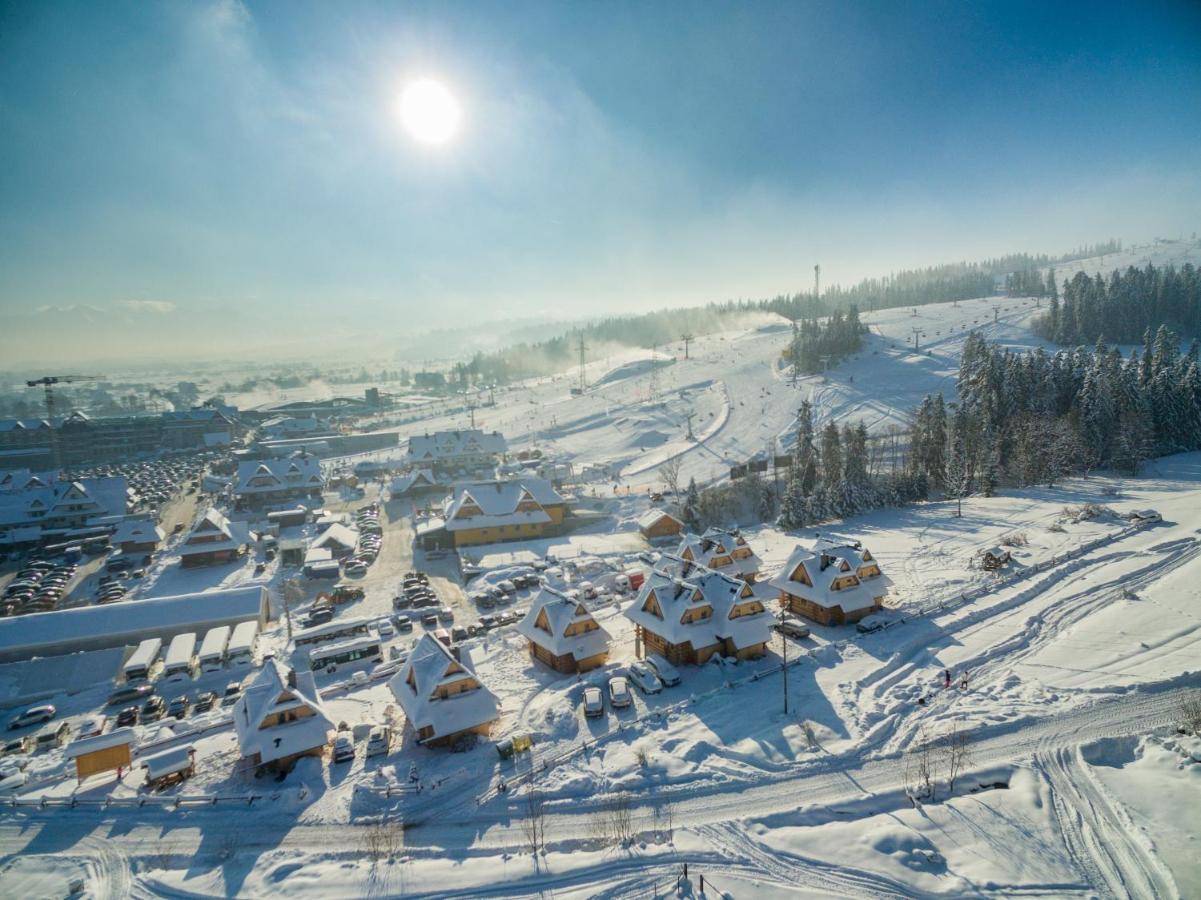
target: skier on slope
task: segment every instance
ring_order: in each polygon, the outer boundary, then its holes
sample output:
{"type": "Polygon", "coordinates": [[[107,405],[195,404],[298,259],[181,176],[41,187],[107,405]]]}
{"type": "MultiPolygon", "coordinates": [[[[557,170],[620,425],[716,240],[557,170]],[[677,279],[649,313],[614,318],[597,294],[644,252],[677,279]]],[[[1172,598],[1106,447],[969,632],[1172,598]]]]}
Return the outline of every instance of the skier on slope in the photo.
{"type": "Polygon", "coordinates": [[[951,674],[949,669],[944,669],[944,687],[949,689],[952,683],[951,674]]]}

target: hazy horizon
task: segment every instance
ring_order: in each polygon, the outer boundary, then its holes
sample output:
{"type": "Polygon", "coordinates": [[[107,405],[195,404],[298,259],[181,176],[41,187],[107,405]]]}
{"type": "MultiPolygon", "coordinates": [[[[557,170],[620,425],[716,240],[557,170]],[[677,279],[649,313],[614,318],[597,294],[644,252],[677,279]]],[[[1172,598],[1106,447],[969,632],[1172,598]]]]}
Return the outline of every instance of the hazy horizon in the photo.
{"type": "Polygon", "coordinates": [[[0,13],[0,165],[0,312],[7,322],[4,355],[9,367],[46,362],[298,355],[361,341],[367,353],[431,331],[512,319],[559,321],[809,290],[816,262],[827,285],[950,261],[1016,252],[1059,253],[1112,237],[1134,242],[1193,234],[1201,217],[1201,10],[1185,2],[1102,10],[1083,5],[1011,5],[981,10],[950,3],[897,10],[842,4],[681,5],[580,7],[459,4],[248,4],[224,2],[6,5],[0,13]],[[414,141],[401,125],[397,98],[419,77],[444,83],[462,108],[458,133],[437,146],[414,141]]]}

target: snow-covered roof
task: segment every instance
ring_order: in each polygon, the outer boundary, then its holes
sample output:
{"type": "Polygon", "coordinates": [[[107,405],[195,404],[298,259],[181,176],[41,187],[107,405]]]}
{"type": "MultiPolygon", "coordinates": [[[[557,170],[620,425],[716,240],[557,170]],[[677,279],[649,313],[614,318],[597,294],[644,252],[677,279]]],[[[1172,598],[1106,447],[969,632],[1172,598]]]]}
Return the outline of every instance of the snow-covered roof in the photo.
{"type": "Polygon", "coordinates": [[[423,635],[400,670],[388,684],[415,732],[432,727],[432,734],[424,740],[440,738],[473,728],[498,719],[500,702],[497,697],[480,682],[466,652],[460,661],[438,640],[428,633],[423,635]],[[443,686],[457,691],[448,696],[440,698],[439,691],[443,686]],[[468,681],[469,688],[463,691],[458,683],[468,681]]]}
{"type": "Polygon", "coordinates": [[[312,456],[303,455],[277,459],[249,460],[239,462],[235,484],[235,493],[240,496],[275,492],[293,489],[323,489],[325,483],[319,460],[312,456]]]}
{"type": "Polygon", "coordinates": [[[323,746],[334,726],[323,705],[311,672],[294,670],[275,659],[269,659],[233,706],[233,720],[243,758],[258,754],[260,765],[323,746]],[[277,724],[263,724],[269,717],[286,715],[303,709],[311,713],[277,724]]]}
{"type": "Polygon", "coordinates": [[[51,481],[48,485],[41,476],[33,476],[23,481],[24,486],[15,485],[0,492],[0,526],[38,524],[50,527],[62,520],[89,519],[125,515],[127,505],[128,482],[124,476],[115,476],[51,481]]]}
{"type": "Polygon", "coordinates": [[[27,614],[18,617],[0,618],[0,660],[48,656],[77,650],[136,644],[150,636],[169,637],[182,631],[259,619],[266,616],[267,596],[263,585],[256,585],[27,614]]]}
{"type": "Polygon", "coordinates": [[[160,542],[164,540],[165,536],[164,530],[152,522],[145,520],[127,520],[120,523],[110,539],[112,544],[160,542]]]}
{"type": "Polygon", "coordinates": [[[331,525],[310,545],[314,549],[327,549],[334,545],[351,549],[356,546],[360,533],[355,529],[343,524],[336,523],[331,525]]]}
{"type": "Polygon", "coordinates": [[[407,459],[414,463],[452,462],[459,458],[483,455],[502,455],[507,449],[507,442],[499,432],[486,433],[478,429],[470,429],[459,431],[443,431],[432,434],[416,435],[409,438],[407,459]]]}
{"type": "Polygon", "coordinates": [[[444,515],[447,531],[515,524],[544,524],[552,520],[543,508],[548,505],[560,505],[566,502],[549,481],[534,476],[511,480],[495,480],[472,482],[457,485],[444,502],[444,515]]]}
{"type": "Polygon", "coordinates": [[[518,632],[556,656],[571,654],[577,661],[607,651],[610,641],[610,634],[599,625],[582,604],[549,587],[542,587],[533,600],[529,612],[515,625],[518,632]],[[574,626],[579,632],[568,636],[567,630],[574,626]],[[589,630],[579,630],[583,626],[589,630]]]}
{"type": "Polygon", "coordinates": [[[214,508],[209,508],[198,519],[179,550],[181,556],[201,555],[223,550],[236,549],[247,543],[249,527],[244,523],[231,523],[224,514],[214,508]]]}
{"type": "Polygon", "coordinates": [[[187,770],[192,765],[195,749],[193,745],[181,745],[141,758],[142,765],[146,770],[146,778],[152,781],[187,770]]]}
{"type": "Polygon", "coordinates": [[[698,565],[741,577],[758,574],[762,562],[739,531],[711,527],[700,536],[690,533],[683,536],[675,554],[679,558],[698,565]]]}
{"type": "Polygon", "coordinates": [[[623,612],[626,617],[673,644],[691,644],[694,650],[710,646],[728,638],[740,649],[769,641],[775,619],[754,595],[749,584],[724,573],[698,566],[665,554],[660,566],[648,575],[637,596],[623,612]]]}
{"type": "Polygon", "coordinates": [[[638,517],[637,522],[638,527],[643,529],[652,527],[664,518],[670,519],[682,528],[683,524],[678,518],[662,509],[651,508],[638,517]]]}
{"type": "Polygon", "coordinates": [[[840,607],[845,613],[873,607],[886,593],[890,581],[882,574],[867,575],[871,571],[880,571],[867,548],[848,546],[834,546],[818,541],[812,548],[799,545],[795,547],[781,571],[768,582],[773,587],[827,609],[840,607]]]}
{"type": "Polygon", "coordinates": [[[403,494],[416,489],[428,488],[437,486],[437,481],[432,471],[426,468],[411,471],[392,480],[390,488],[391,493],[395,495],[403,494]]]}
{"type": "Polygon", "coordinates": [[[66,758],[72,759],[82,755],[123,745],[130,745],[136,742],[137,738],[134,728],[130,727],[120,727],[106,733],[75,740],[64,748],[63,753],[66,758]]]}

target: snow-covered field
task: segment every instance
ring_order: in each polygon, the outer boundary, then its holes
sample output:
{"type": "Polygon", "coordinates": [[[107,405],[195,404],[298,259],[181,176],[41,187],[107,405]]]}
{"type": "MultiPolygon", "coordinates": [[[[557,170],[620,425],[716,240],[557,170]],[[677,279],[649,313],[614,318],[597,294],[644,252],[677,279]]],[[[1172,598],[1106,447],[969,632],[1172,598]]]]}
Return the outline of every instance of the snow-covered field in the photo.
{"type": "MultiPolygon", "coordinates": [[[[813,627],[810,639],[787,642],[788,673],[781,673],[782,639],[763,660],[685,668],[681,684],[590,720],[579,709],[585,684],[602,684],[634,659],[634,634],[617,601],[598,602],[595,616],[614,638],[609,664],[580,678],[537,667],[511,627],[464,642],[481,679],[503,702],[494,737],[523,730],[534,738],[533,752],[502,762],[487,741],[464,753],[421,747],[408,734],[389,755],[342,764],[307,758],[284,780],[257,779],[239,766],[233,730],[220,709],[197,721],[203,731],[180,737],[197,747],[196,776],[140,808],[141,772],[74,784],[56,751],[40,755],[26,797],[85,801],[76,808],[0,807],[0,882],[8,896],[62,896],[75,878],[91,896],[701,896],[746,897],[921,896],[1197,896],[1195,796],[1201,779],[1201,742],[1171,732],[1183,696],[1201,689],[1201,453],[1154,461],[1138,479],[1106,475],[964,501],[962,518],[943,501],[875,512],[823,528],[867,544],[892,583],[887,603],[897,624],[866,636],[852,627],[813,627]],[[954,786],[936,765],[932,795],[912,799],[920,746],[954,728],[969,738],[954,786]],[[525,830],[532,790],[545,802],[545,851],[531,855],[525,830]],[[999,575],[981,569],[977,553],[1006,539],[1014,559],[999,575]],[[627,810],[626,840],[609,839],[615,803],[627,810]],[[1128,512],[1158,509],[1163,522],[1131,528],[1128,512]],[[218,797],[218,803],[173,804],[180,797],[218,797]],[[398,826],[381,838],[380,820],[398,826]]],[[[503,392],[482,420],[519,447],[533,443],[576,463],[613,465],[635,496],[598,501],[613,517],[570,537],[478,548],[471,556],[493,571],[550,553],[565,563],[548,571],[557,584],[603,583],[646,547],[631,527],[662,460],[680,455],[684,477],[711,478],[789,435],[799,399],[810,396],[820,415],[903,425],[906,410],[932,389],[952,390],[961,343],[972,327],[1013,346],[1036,346],[1027,327],[1035,302],[997,298],[866,314],[872,337],[856,359],[793,387],[778,362],[789,331],[775,325],[697,340],[673,362],[636,350],[590,365],[585,395],[571,397],[571,373],[503,392]]],[[[412,565],[410,507],[397,501],[384,507],[384,552],[363,583],[368,595],[339,615],[384,615],[400,573],[412,565]]],[[[144,591],[153,595],[258,581],[277,589],[283,575],[274,563],[256,576],[254,562],[184,572],[169,551],[148,573],[144,591]]],[[[387,719],[395,702],[383,679],[351,686],[344,671],[317,676],[333,720],[356,724],[387,719]]],[[[802,535],[760,525],[743,532],[772,575],[802,535]]],[[[432,569],[459,622],[474,610],[448,565],[432,569]]],[[[1107,257],[1100,267],[1181,260],[1178,244],[1107,257]]],[[[108,683],[54,700],[73,718],[102,704],[108,683]]],[[[286,654],[284,625],[274,625],[265,645],[286,654]]],[[[464,424],[461,418],[430,419],[428,429],[464,424]]]]}

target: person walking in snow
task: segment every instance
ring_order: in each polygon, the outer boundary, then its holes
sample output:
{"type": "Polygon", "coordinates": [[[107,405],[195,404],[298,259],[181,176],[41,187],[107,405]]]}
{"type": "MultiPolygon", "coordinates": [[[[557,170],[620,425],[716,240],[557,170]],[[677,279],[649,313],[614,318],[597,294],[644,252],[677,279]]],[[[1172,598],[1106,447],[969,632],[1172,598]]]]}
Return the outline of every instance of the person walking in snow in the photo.
{"type": "Polygon", "coordinates": [[[968,674],[966,671],[962,673],[960,684],[960,690],[966,690],[968,685],[968,674]]]}
{"type": "Polygon", "coordinates": [[[950,688],[952,680],[950,670],[945,668],[944,673],[944,688],[950,688]]]}

